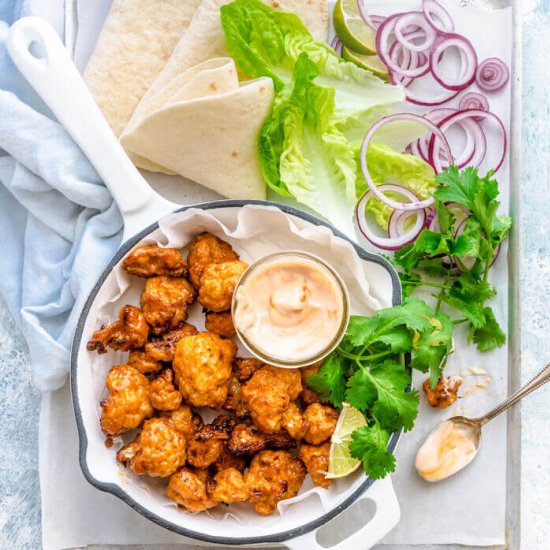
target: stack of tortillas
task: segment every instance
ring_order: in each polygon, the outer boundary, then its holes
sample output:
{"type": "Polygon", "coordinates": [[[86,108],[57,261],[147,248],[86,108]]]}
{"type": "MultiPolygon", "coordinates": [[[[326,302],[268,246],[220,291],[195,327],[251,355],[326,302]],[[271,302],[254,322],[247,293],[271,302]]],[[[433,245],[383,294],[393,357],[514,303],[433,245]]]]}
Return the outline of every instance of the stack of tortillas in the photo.
{"type": "MultiPolygon", "coordinates": [[[[240,83],[235,65],[227,52],[220,17],[220,7],[232,0],[114,0],[96,47],[83,76],[111,127],[136,165],[147,170],[181,175],[231,198],[265,198],[266,191],[258,160],[257,139],[259,131],[273,101],[273,83],[268,77],[240,83]]],[[[263,0],[276,9],[294,12],[303,20],[316,39],[325,41],[328,29],[327,0],[263,0]]]]}

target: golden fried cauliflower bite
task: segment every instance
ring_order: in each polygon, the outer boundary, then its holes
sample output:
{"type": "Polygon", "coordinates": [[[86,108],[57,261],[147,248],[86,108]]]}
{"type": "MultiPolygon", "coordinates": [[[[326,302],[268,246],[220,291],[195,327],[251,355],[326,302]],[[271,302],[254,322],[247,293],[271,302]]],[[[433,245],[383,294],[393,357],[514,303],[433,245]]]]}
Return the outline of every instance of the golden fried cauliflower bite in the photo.
{"type": "Polygon", "coordinates": [[[330,438],[335,429],[339,416],[339,412],[331,407],[322,405],[318,403],[314,403],[307,407],[304,413],[304,420],[308,425],[307,431],[304,438],[307,443],[314,445],[318,445],[330,438]]]}
{"type": "Polygon", "coordinates": [[[148,475],[152,477],[168,477],[186,462],[186,442],[184,436],[176,430],[172,422],[166,418],[155,418],[146,421],[142,430],[135,441],[124,447],[117,454],[117,460],[124,463],[128,463],[131,470],[137,475],[148,475]]]}
{"type": "Polygon", "coordinates": [[[296,447],[296,441],[286,433],[274,434],[266,434],[262,432],[253,424],[247,422],[242,424],[238,424],[232,431],[228,444],[228,450],[236,456],[251,455],[266,449],[288,449],[296,447]]]}
{"type": "Polygon", "coordinates": [[[200,285],[200,278],[206,266],[212,263],[219,263],[229,261],[238,260],[239,256],[235,253],[230,245],[209,233],[205,232],[197,236],[191,245],[187,260],[189,268],[189,274],[191,281],[197,289],[200,285]]]}
{"type": "Polygon", "coordinates": [[[210,424],[204,426],[198,430],[190,440],[188,447],[187,460],[190,465],[199,468],[206,468],[212,465],[219,459],[223,452],[225,447],[225,442],[228,440],[236,422],[229,415],[220,415],[210,424]]]}
{"type": "Polygon", "coordinates": [[[227,442],[221,454],[216,461],[212,466],[215,472],[219,472],[228,468],[233,468],[244,474],[247,464],[245,458],[236,455],[231,452],[228,447],[227,442]]]}
{"type": "Polygon", "coordinates": [[[240,382],[244,382],[250,379],[256,370],[260,369],[264,364],[262,361],[256,358],[236,358],[234,366],[234,373],[239,381],[240,382]]]}
{"type": "Polygon", "coordinates": [[[322,364],[322,361],[311,365],[307,366],[300,369],[302,380],[303,389],[300,395],[300,399],[304,406],[308,406],[309,405],[320,401],[316,393],[309,388],[307,384],[307,378],[316,374],[319,370],[322,364]]]}
{"type": "Polygon", "coordinates": [[[145,317],[138,307],[128,305],[124,305],[119,312],[119,320],[108,326],[94,332],[91,339],[87,344],[87,348],[90,352],[96,350],[99,354],[106,353],[106,346],[116,350],[127,351],[133,349],[138,349],[143,347],[147,341],[149,330],[145,317]]]}
{"type": "Polygon", "coordinates": [[[192,325],[183,322],[183,325],[179,328],[163,334],[160,338],[152,340],[145,345],[145,350],[148,357],[154,360],[164,362],[171,362],[173,361],[177,344],[183,337],[197,334],[198,332],[197,328],[192,325]]]}
{"type": "Polygon", "coordinates": [[[276,510],[278,501],[295,497],[303,483],[306,473],[306,469],[300,459],[296,459],[287,451],[275,451],[265,450],[255,455],[245,476],[245,481],[250,494],[249,499],[257,513],[264,515],[270,515],[276,510]]]}
{"type": "Polygon", "coordinates": [[[440,377],[435,388],[432,390],[429,377],[424,383],[423,388],[428,401],[431,407],[442,409],[449,407],[458,400],[458,391],[463,382],[461,376],[451,376],[449,377],[440,377]]]}
{"type": "Polygon", "coordinates": [[[184,467],[173,475],[170,478],[166,491],[167,496],[191,512],[200,512],[215,507],[218,503],[211,499],[207,493],[207,479],[209,474],[207,470],[193,469],[184,467]]]}
{"type": "Polygon", "coordinates": [[[106,379],[106,385],[110,393],[108,399],[102,403],[101,426],[103,432],[108,436],[117,436],[125,432],[136,428],[147,418],[153,415],[153,409],[149,396],[149,380],[135,368],[128,365],[118,365],[111,369],[106,379]]]}
{"type": "Polygon", "coordinates": [[[163,276],[148,278],[141,296],[141,308],[147,322],[151,327],[153,333],[159,335],[165,332],[179,328],[187,317],[187,306],[195,301],[195,290],[186,278],[174,278],[163,276]]]}
{"type": "Polygon", "coordinates": [[[173,371],[170,369],[166,369],[163,373],[158,376],[155,380],[151,382],[150,389],[150,400],[154,408],[160,411],[169,411],[178,409],[182,401],[182,395],[175,387],[173,383],[173,371]]]}
{"type": "Polygon", "coordinates": [[[128,365],[132,366],[139,370],[141,373],[145,374],[156,373],[161,371],[163,366],[161,362],[153,359],[143,350],[132,350],[129,354],[128,361],[128,365]]]}
{"type": "Polygon", "coordinates": [[[232,413],[239,418],[244,418],[249,414],[242,399],[242,394],[241,385],[235,376],[231,376],[228,386],[228,392],[226,400],[222,408],[227,411],[232,413]]]}
{"type": "Polygon", "coordinates": [[[210,264],[205,267],[201,276],[198,298],[198,302],[207,309],[213,312],[222,312],[230,309],[234,292],[238,282],[247,267],[247,264],[239,260],[227,262],[210,264]]]}
{"type": "Polygon", "coordinates": [[[308,429],[309,425],[302,415],[301,411],[295,403],[291,403],[283,412],[282,422],[282,426],[289,434],[293,438],[297,440],[302,439],[305,435],[308,429]]]}
{"type": "Polygon", "coordinates": [[[211,498],[215,501],[229,504],[233,502],[246,502],[249,496],[249,492],[242,473],[238,470],[234,468],[228,468],[218,472],[215,476],[212,483],[213,487],[210,493],[211,498]]]}
{"type": "Polygon", "coordinates": [[[294,369],[285,369],[267,365],[254,372],[252,376],[242,387],[241,391],[243,400],[249,411],[255,424],[263,431],[268,434],[277,433],[282,429],[283,413],[290,403],[296,399],[302,390],[300,373],[294,369]]]}
{"type": "Polygon", "coordinates": [[[183,434],[186,440],[189,441],[192,437],[203,425],[202,419],[199,414],[194,413],[188,405],[181,405],[180,407],[174,410],[161,412],[161,417],[165,417],[171,420],[174,426],[179,432],[183,434]]]}
{"type": "Polygon", "coordinates": [[[233,337],[236,333],[232,318],[231,311],[218,312],[220,313],[210,312],[205,313],[205,328],[209,331],[224,337],[229,338],[233,337]]]}
{"type": "Polygon", "coordinates": [[[178,342],[173,364],[177,385],[186,402],[192,406],[201,407],[221,408],[226,400],[228,392],[228,385],[231,375],[232,364],[237,350],[235,343],[208,332],[201,332],[196,335],[185,337],[178,342]]]}
{"type": "Polygon", "coordinates": [[[162,248],[157,245],[146,245],[135,248],[124,260],[122,266],[125,271],[132,275],[140,277],[166,276],[175,277],[181,277],[187,274],[187,262],[182,258],[180,250],[169,248],[162,248]]]}
{"type": "Polygon", "coordinates": [[[318,446],[302,444],[299,452],[299,456],[305,464],[307,471],[311,477],[314,484],[326,489],[332,484],[332,480],[326,478],[326,473],[328,472],[329,462],[329,458],[331,443],[328,441],[318,446]]]}

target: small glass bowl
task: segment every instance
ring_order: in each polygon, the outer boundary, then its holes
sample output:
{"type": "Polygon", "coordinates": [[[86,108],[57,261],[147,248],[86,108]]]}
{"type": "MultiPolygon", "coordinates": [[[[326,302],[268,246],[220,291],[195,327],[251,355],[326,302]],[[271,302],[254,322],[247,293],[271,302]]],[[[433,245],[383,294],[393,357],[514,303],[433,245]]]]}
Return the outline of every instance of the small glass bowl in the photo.
{"type": "Polygon", "coordinates": [[[348,291],[342,278],[329,264],[315,254],[292,250],[268,255],[249,265],[241,277],[235,289],[233,296],[231,309],[236,332],[239,339],[249,352],[257,358],[266,363],[275,366],[285,368],[298,368],[308,366],[325,358],[339,345],[345,334],[349,323],[350,311],[350,300],[348,291]],[[240,287],[246,284],[247,279],[259,268],[271,263],[276,263],[281,260],[294,260],[292,259],[311,264],[325,273],[327,277],[335,282],[342,299],[342,320],[335,335],[323,349],[310,357],[304,357],[297,360],[288,360],[271,356],[257,347],[241,332],[236,321],[236,310],[238,306],[238,292],[240,287]]]}

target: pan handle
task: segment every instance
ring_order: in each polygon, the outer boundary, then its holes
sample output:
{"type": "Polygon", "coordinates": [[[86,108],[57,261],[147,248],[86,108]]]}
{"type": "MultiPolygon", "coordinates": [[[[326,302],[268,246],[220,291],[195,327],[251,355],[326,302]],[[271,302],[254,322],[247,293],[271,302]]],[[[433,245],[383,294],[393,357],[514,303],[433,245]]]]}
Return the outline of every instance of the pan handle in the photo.
{"type": "Polygon", "coordinates": [[[9,55],[21,73],[55,115],[87,157],[109,189],[121,211],[124,221],[124,240],[180,206],[164,199],[153,190],[132,163],[113,133],[55,31],[47,21],[38,17],[26,17],[17,21],[10,29],[6,42],[9,55]]]}
{"type": "Polygon", "coordinates": [[[334,546],[328,547],[321,546],[316,540],[317,530],[311,532],[283,543],[291,550],[367,550],[371,548],[377,543],[396,526],[400,518],[400,509],[390,477],[376,481],[362,496],[359,500],[367,499],[373,501],[376,507],[375,515],[371,520],[352,535],[334,546]]]}

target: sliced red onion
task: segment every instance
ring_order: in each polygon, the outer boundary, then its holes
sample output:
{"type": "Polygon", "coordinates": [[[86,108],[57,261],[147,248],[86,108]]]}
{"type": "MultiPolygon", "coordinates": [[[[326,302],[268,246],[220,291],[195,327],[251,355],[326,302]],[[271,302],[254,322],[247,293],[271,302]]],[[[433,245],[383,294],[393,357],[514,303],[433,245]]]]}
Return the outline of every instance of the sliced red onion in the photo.
{"type": "MultiPolygon", "coordinates": [[[[430,163],[428,151],[431,135],[430,133],[424,138],[420,138],[412,143],[411,144],[411,153],[421,158],[426,162],[430,163]]],[[[436,108],[424,114],[424,117],[431,121],[436,125],[450,115],[457,112],[457,110],[449,108],[436,108]]]]}
{"type": "MultiPolygon", "coordinates": [[[[459,104],[459,108],[461,111],[472,110],[490,111],[489,103],[487,99],[483,94],[476,92],[467,92],[461,99],[459,104]]],[[[484,119],[478,117],[474,117],[473,120],[480,121],[484,119]]]]}
{"type": "Polygon", "coordinates": [[[452,18],[446,9],[434,0],[423,0],[422,5],[423,12],[425,17],[428,22],[436,31],[448,33],[454,31],[455,26],[452,18]]]}
{"type": "MultiPolygon", "coordinates": [[[[419,211],[412,211],[394,210],[390,217],[388,227],[388,238],[399,238],[408,232],[405,228],[405,225],[409,219],[413,218],[418,222],[418,215],[419,211]]],[[[422,224],[423,229],[426,225],[426,214],[422,224]]]]}
{"type": "MultiPolygon", "coordinates": [[[[390,58],[395,65],[396,66],[400,67],[399,74],[413,78],[423,76],[430,71],[429,59],[424,53],[412,51],[407,48],[400,43],[400,42],[395,41],[390,48],[389,53],[390,58]]],[[[421,35],[421,31],[417,31],[407,36],[411,39],[421,35]]]]}
{"type": "MultiPolygon", "coordinates": [[[[424,209],[419,209],[414,212],[393,211],[392,217],[393,219],[395,212],[402,214],[416,215],[416,221],[413,227],[408,231],[404,231],[403,224],[405,220],[398,226],[398,221],[394,219],[391,232],[395,234],[400,233],[394,237],[382,237],[374,233],[371,229],[365,215],[367,203],[376,196],[373,192],[369,190],[362,196],[357,205],[356,210],[356,218],[359,229],[363,235],[370,243],[379,248],[384,250],[391,251],[397,250],[414,241],[418,236],[424,227],[426,215],[424,209]]],[[[398,185],[390,184],[383,184],[377,187],[382,191],[395,193],[409,199],[412,204],[418,203],[419,199],[416,195],[406,188],[398,185]]]]}
{"type": "Polygon", "coordinates": [[[330,46],[340,57],[342,54],[342,49],[343,45],[338,36],[335,36],[335,37],[330,44],[330,46]]]}
{"type": "Polygon", "coordinates": [[[476,81],[477,85],[482,89],[486,91],[493,92],[498,90],[505,86],[509,79],[509,71],[507,66],[501,59],[493,57],[485,60],[480,64],[477,70],[476,81]]]}
{"type": "MultiPolygon", "coordinates": [[[[489,119],[495,121],[501,130],[502,136],[502,148],[498,162],[494,168],[495,173],[499,170],[503,163],[506,155],[507,145],[507,136],[505,128],[501,120],[494,113],[478,110],[470,110],[466,111],[460,111],[451,115],[438,124],[440,132],[444,133],[454,124],[469,118],[479,117],[485,119],[489,119]]],[[[440,137],[433,135],[430,142],[430,157],[433,162],[435,170],[439,173],[442,169],[441,162],[439,154],[435,154],[436,148],[435,144],[440,137]]],[[[486,153],[486,139],[484,144],[479,144],[481,150],[475,152],[475,157],[470,160],[471,165],[478,167],[481,163],[486,153]]],[[[447,156],[448,141],[444,151],[447,156]]]]}
{"type": "Polygon", "coordinates": [[[434,42],[430,52],[430,68],[433,75],[440,85],[449,90],[455,91],[459,91],[463,90],[472,84],[476,77],[477,63],[477,55],[470,41],[458,34],[451,33],[438,37],[434,42]],[[460,74],[453,78],[443,75],[440,69],[440,64],[446,50],[455,46],[459,50],[462,63],[460,74]]]}
{"type": "Polygon", "coordinates": [[[437,34],[435,30],[432,26],[426,19],[423,12],[417,11],[401,13],[394,24],[394,33],[396,38],[404,47],[413,52],[421,52],[430,48],[436,39],[437,34]],[[411,32],[406,33],[405,29],[413,27],[415,35],[421,34],[415,38],[421,37],[424,40],[419,44],[414,43],[411,32]]]}
{"type": "Polygon", "coordinates": [[[399,113],[382,118],[370,128],[362,142],[360,153],[360,160],[362,173],[369,188],[378,199],[395,210],[416,210],[431,207],[434,202],[433,197],[417,202],[413,201],[409,203],[400,203],[386,196],[374,182],[371,177],[368,169],[367,152],[370,141],[378,130],[383,126],[389,123],[401,120],[417,122],[428,127],[441,142],[444,150],[450,163],[454,163],[450,147],[444,134],[434,123],[421,116],[409,113],[399,113]]]}
{"type": "MultiPolygon", "coordinates": [[[[415,78],[410,81],[403,77],[398,75],[390,69],[389,72],[390,79],[393,84],[399,84],[405,87],[405,96],[407,101],[416,105],[428,107],[439,106],[455,98],[459,92],[443,89],[441,93],[434,97],[426,97],[417,95],[411,88],[411,86],[417,78],[415,78]]],[[[440,86],[438,82],[432,79],[435,86],[440,86]]],[[[424,78],[428,77],[430,75],[425,75],[424,78]]]]}
{"type": "Polygon", "coordinates": [[[372,15],[368,14],[363,0],[357,0],[357,4],[359,12],[362,18],[368,26],[375,30],[377,30],[380,25],[385,19],[385,17],[376,15],[372,15]]]}

